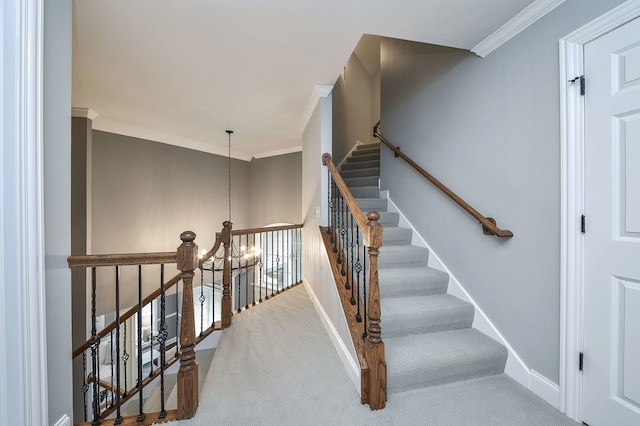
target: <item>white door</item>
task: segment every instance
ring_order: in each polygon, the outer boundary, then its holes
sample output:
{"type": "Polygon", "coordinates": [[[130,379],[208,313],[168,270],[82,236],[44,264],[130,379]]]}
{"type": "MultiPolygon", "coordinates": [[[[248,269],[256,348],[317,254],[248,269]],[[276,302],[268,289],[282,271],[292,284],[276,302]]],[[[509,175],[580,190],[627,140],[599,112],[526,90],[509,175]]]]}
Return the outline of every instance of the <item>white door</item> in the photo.
{"type": "Polygon", "coordinates": [[[640,426],[640,22],[639,18],[585,45],[585,65],[586,87],[585,103],[586,207],[586,224],[584,262],[584,345],[583,396],[583,421],[591,426],[640,426]]]}

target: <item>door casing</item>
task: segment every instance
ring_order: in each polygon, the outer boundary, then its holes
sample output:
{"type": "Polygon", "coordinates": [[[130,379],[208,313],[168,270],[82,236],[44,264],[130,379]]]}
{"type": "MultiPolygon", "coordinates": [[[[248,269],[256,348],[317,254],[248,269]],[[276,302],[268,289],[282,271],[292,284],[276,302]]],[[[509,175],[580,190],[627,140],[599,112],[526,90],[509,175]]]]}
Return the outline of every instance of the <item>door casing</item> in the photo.
{"type": "Polygon", "coordinates": [[[585,133],[584,98],[580,93],[579,80],[571,81],[584,74],[584,45],[640,16],[640,0],[629,0],[561,39],[559,49],[560,58],[561,136],[561,286],[560,375],[559,379],[560,397],[560,410],[575,421],[582,421],[582,375],[579,370],[579,355],[583,347],[583,297],[584,243],[581,231],[581,217],[585,210],[585,178],[584,153],[585,133]]]}

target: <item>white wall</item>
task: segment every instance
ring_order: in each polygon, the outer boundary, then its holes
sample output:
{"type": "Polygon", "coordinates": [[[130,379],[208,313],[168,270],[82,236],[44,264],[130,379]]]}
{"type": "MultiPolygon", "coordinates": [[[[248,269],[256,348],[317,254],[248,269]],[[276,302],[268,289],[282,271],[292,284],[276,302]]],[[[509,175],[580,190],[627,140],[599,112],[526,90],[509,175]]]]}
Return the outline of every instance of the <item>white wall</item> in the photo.
{"type": "Polygon", "coordinates": [[[45,4],[44,42],[44,180],[46,297],[49,423],[53,424],[66,415],[72,415],[72,362],[69,349],[71,345],[71,278],[66,259],[71,249],[71,98],[72,0],[47,0],[45,4]]]}
{"type": "Polygon", "coordinates": [[[557,384],[559,375],[560,285],[560,135],[559,120],[558,39],[620,3],[622,0],[592,1],[569,0],[484,59],[465,51],[388,39],[381,43],[381,109],[383,134],[389,140],[482,213],[495,218],[500,227],[512,230],[516,236],[507,240],[483,235],[475,220],[387,150],[382,148],[382,189],[390,189],[390,196],[497,327],[529,367],[557,384]]]}
{"type": "Polygon", "coordinates": [[[303,189],[302,194],[302,210],[304,219],[303,236],[303,279],[328,333],[356,387],[359,391],[359,372],[355,352],[326,252],[319,228],[326,224],[327,204],[327,169],[322,164],[321,155],[326,152],[331,152],[331,106],[332,98],[328,96],[321,99],[303,133],[302,170],[303,189]]]}

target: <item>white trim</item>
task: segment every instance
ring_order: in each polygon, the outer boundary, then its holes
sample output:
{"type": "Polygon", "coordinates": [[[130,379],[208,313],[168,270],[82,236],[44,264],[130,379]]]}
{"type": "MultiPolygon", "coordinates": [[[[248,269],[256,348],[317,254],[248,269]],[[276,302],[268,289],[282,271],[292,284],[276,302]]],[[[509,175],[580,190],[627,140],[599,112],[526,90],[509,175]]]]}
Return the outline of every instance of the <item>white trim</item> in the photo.
{"type": "Polygon", "coordinates": [[[55,426],[71,426],[71,419],[68,415],[64,414],[54,425],[55,426]]]}
{"type": "Polygon", "coordinates": [[[553,407],[557,409],[559,408],[559,399],[560,397],[559,386],[554,383],[534,370],[530,370],[530,382],[529,389],[553,407]]]}
{"type": "Polygon", "coordinates": [[[475,310],[474,320],[471,326],[504,345],[508,352],[507,362],[505,368],[505,373],[523,386],[533,391],[531,388],[530,370],[508,342],[491,321],[475,301],[464,288],[452,272],[446,267],[437,254],[398,208],[389,196],[388,190],[381,191],[380,198],[387,199],[388,203],[387,211],[399,213],[399,226],[409,228],[413,230],[412,244],[421,247],[427,248],[429,252],[428,266],[447,273],[449,277],[448,293],[453,295],[472,304],[475,310]]]}
{"type": "MultiPolygon", "coordinates": [[[[227,157],[229,153],[226,146],[215,145],[210,142],[192,139],[174,135],[114,119],[108,116],[100,115],[92,122],[92,129],[131,137],[138,138],[185,148],[227,157]]],[[[252,154],[231,149],[231,158],[249,161],[253,158],[252,154]]]]}
{"type": "Polygon", "coordinates": [[[320,99],[328,97],[332,93],[333,87],[332,85],[316,85],[312,93],[300,123],[299,129],[301,133],[305,130],[311,118],[320,99]]]}
{"type": "Polygon", "coordinates": [[[481,57],[485,57],[490,53],[517,35],[531,25],[562,4],[566,0],[536,0],[514,17],[489,36],[472,48],[470,51],[481,57]]]}
{"type": "Polygon", "coordinates": [[[349,351],[333,325],[328,315],[319,301],[307,279],[303,275],[303,283],[307,291],[324,327],[332,342],[334,347],[348,374],[359,394],[361,390],[360,368],[356,360],[353,359],[349,351]]]}
{"type": "Polygon", "coordinates": [[[560,378],[560,394],[559,409],[574,420],[581,421],[582,411],[582,376],[578,370],[578,355],[583,347],[583,238],[579,230],[579,217],[584,213],[584,99],[579,95],[576,85],[568,83],[570,79],[583,74],[584,53],[583,47],[587,43],[640,16],[640,0],[629,0],[560,40],[560,49],[561,151],[561,305],[560,378]]]}
{"type": "Polygon", "coordinates": [[[288,154],[302,151],[302,146],[298,146],[290,148],[273,151],[266,153],[256,155],[255,154],[253,158],[258,159],[288,154]]]}
{"type": "Polygon", "coordinates": [[[11,318],[4,317],[8,309],[3,305],[2,335],[4,348],[9,338],[14,352],[10,358],[3,361],[2,381],[0,388],[3,410],[2,418],[23,424],[48,424],[46,328],[44,262],[43,132],[43,24],[44,0],[3,1],[2,10],[2,22],[11,24],[2,27],[2,66],[4,74],[1,82],[4,93],[0,96],[3,108],[11,108],[11,115],[3,115],[1,133],[3,154],[11,153],[11,166],[6,169],[2,166],[2,198],[3,210],[2,221],[3,243],[12,246],[11,254],[2,250],[2,280],[9,284],[3,287],[3,304],[12,304],[11,318]],[[18,383],[8,383],[4,377],[9,368],[18,383]]]}
{"type": "Polygon", "coordinates": [[[95,111],[89,108],[82,108],[72,107],[72,117],[82,118],[86,118],[92,120],[93,120],[98,117],[99,114],[95,111]]]}

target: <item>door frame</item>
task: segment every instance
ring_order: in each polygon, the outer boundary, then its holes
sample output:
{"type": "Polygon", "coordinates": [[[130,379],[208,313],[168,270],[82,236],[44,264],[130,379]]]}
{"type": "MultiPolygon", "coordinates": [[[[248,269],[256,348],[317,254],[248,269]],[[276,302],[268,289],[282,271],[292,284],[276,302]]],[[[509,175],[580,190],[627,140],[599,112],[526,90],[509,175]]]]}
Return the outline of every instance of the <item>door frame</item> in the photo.
{"type": "Polygon", "coordinates": [[[580,81],[569,82],[575,78],[584,75],[584,45],[621,26],[640,16],[640,0],[629,0],[559,40],[559,54],[561,133],[561,284],[560,375],[559,379],[560,397],[560,410],[575,421],[581,421],[583,404],[582,393],[583,382],[582,375],[579,371],[579,354],[583,349],[584,238],[581,232],[581,216],[585,210],[585,158],[584,154],[585,132],[584,97],[580,95],[580,81]]]}

